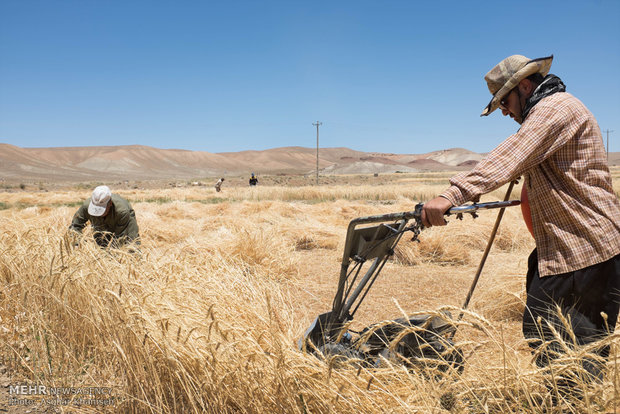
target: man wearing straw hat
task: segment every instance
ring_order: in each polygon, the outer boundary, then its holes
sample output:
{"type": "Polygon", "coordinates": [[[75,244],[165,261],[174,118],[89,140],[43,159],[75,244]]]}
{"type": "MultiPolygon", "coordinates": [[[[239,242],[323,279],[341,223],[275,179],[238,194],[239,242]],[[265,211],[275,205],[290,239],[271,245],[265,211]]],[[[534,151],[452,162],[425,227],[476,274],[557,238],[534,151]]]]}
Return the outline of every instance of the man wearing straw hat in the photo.
{"type": "Polygon", "coordinates": [[[97,244],[103,247],[118,247],[125,244],[133,243],[137,245],[140,244],[138,227],[135,212],[128,201],[116,194],[112,194],[109,188],[103,185],[95,188],[91,197],[83,203],[74,215],[70,227],[71,230],[81,233],[87,222],[90,221],[97,244]]]}
{"type": "MultiPolygon", "coordinates": [[[[493,97],[480,116],[487,116],[499,107],[504,116],[511,116],[521,127],[491,152],[471,171],[450,178],[451,186],[443,193],[425,204],[422,214],[424,226],[445,225],[444,214],[450,207],[472,200],[520,177],[524,177],[522,201],[529,200],[524,209],[524,217],[537,245],[528,260],[526,308],[523,317],[523,331],[536,355],[537,364],[544,368],[562,347],[559,341],[554,341],[553,326],[571,345],[570,330],[564,329],[556,311],[556,303],[569,318],[577,345],[591,344],[613,332],[618,316],[620,296],[620,205],[613,189],[600,129],[593,115],[579,100],[567,92],[560,78],[549,73],[553,56],[536,59],[515,55],[503,60],[486,74],[485,79],[493,97]]],[[[603,359],[583,359],[586,380],[602,379],[603,359]]],[[[598,356],[609,357],[609,345],[598,347],[598,356]]],[[[564,383],[568,387],[576,382],[568,378],[564,383]]]]}

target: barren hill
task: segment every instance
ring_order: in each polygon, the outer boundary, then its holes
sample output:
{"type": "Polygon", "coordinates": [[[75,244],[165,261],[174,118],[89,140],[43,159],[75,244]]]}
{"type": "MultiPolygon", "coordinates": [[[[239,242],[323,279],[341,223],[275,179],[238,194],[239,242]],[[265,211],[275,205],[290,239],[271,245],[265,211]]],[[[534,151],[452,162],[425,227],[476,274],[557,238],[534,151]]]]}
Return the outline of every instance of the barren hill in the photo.
{"type": "MultiPolygon", "coordinates": [[[[160,149],[141,145],[85,147],[25,148],[0,143],[0,177],[5,181],[15,182],[19,181],[68,182],[122,180],[186,179],[224,175],[246,175],[252,172],[260,174],[304,174],[314,172],[316,168],[316,148],[286,147],[257,151],[218,153],[172,149],[160,149]]],[[[484,155],[459,148],[455,148],[423,154],[366,153],[347,148],[320,148],[319,153],[319,167],[322,174],[360,174],[452,170],[470,170],[484,155]]],[[[620,161],[616,154],[610,154],[610,161],[620,161]]]]}

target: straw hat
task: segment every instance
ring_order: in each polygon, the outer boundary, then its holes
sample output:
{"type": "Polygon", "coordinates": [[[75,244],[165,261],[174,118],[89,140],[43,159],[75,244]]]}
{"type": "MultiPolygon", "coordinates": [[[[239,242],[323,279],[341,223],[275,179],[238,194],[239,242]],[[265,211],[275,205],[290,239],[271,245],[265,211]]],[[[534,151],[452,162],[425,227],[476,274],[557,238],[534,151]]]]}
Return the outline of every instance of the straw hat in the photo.
{"type": "Polygon", "coordinates": [[[509,92],[518,85],[520,81],[535,73],[540,73],[544,76],[548,75],[554,55],[533,60],[521,55],[513,55],[503,60],[487,73],[484,78],[493,97],[480,116],[487,116],[499,107],[501,99],[509,92]]]}

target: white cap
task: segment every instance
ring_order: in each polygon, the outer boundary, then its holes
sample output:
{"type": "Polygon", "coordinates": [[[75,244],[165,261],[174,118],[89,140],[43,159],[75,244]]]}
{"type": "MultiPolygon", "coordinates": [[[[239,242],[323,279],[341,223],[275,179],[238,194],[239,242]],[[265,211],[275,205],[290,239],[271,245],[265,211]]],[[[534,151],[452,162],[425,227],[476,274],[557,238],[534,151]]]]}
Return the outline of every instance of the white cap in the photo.
{"type": "Polygon", "coordinates": [[[111,198],[111,192],[108,186],[99,186],[94,189],[92,194],[90,203],[88,209],[88,213],[92,216],[98,217],[103,215],[107,208],[108,203],[111,198]]]}

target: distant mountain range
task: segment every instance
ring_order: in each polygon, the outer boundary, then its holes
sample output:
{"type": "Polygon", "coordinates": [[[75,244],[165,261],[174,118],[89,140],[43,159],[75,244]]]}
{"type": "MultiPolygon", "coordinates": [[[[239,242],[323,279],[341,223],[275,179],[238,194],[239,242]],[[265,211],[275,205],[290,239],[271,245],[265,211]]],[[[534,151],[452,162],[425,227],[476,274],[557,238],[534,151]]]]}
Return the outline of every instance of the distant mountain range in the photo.
{"type": "MultiPolygon", "coordinates": [[[[259,151],[247,151],[223,153],[214,153],[174,149],[161,149],[140,145],[85,147],[26,148],[0,143],[0,178],[9,181],[74,182],[112,180],[139,180],[186,179],[227,175],[246,175],[252,172],[259,174],[303,174],[316,172],[316,148],[285,147],[259,151]]],[[[421,154],[368,153],[345,148],[319,148],[319,168],[321,174],[369,174],[378,173],[465,170],[472,168],[485,155],[458,148],[450,149],[421,154]]],[[[620,153],[613,153],[616,165],[620,159],[620,153]]]]}

